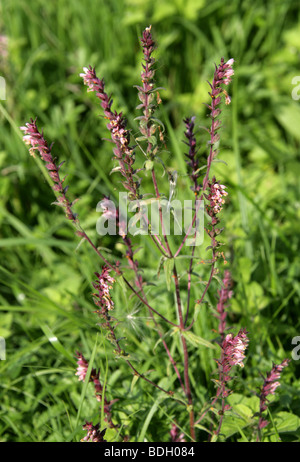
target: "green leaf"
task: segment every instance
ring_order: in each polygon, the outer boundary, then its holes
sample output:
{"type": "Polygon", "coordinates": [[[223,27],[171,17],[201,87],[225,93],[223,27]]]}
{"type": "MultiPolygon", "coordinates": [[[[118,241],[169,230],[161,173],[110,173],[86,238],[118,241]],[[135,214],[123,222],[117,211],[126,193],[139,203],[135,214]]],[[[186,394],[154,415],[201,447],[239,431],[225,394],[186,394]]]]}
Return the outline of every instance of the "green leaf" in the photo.
{"type": "Polygon", "coordinates": [[[172,273],[174,266],[174,259],[169,258],[164,261],[164,268],[166,280],[167,287],[168,291],[170,291],[172,278],[172,273]]]}
{"type": "Polygon", "coordinates": [[[137,382],[139,378],[139,376],[138,375],[134,375],[131,383],[130,390],[132,393],[134,388],[134,387],[137,382]]]}
{"type": "Polygon", "coordinates": [[[148,139],[146,136],[141,136],[134,139],[137,141],[144,141],[148,139]]]}
{"type": "Polygon", "coordinates": [[[211,349],[217,349],[217,346],[208,341],[201,337],[189,331],[183,331],[182,334],[186,339],[189,342],[195,347],[204,346],[211,349]]]}
{"type": "Polygon", "coordinates": [[[148,427],[149,426],[154,414],[155,414],[159,407],[160,402],[164,400],[166,398],[162,397],[158,397],[157,399],[151,408],[146,418],[145,420],[144,418],[144,423],[140,434],[138,440],[138,442],[143,442],[147,431],[148,427]]]}
{"type": "Polygon", "coordinates": [[[147,139],[149,143],[151,143],[152,146],[156,146],[157,144],[157,139],[155,135],[151,135],[153,136],[149,136],[147,139]]]}
{"type": "Polygon", "coordinates": [[[274,422],[276,426],[278,432],[289,432],[296,431],[300,426],[300,418],[297,416],[291,413],[282,411],[277,414],[274,418],[274,422]]]}

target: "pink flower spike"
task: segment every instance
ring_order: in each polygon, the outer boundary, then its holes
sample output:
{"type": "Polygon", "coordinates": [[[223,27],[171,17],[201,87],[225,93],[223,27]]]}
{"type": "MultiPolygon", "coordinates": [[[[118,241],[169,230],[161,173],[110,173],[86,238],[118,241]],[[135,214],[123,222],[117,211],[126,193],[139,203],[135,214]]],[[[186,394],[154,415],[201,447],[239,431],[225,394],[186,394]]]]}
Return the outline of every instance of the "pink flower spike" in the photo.
{"type": "Polygon", "coordinates": [[[207,198],[210,202],[208,209],[208,214],[211,216],[217,215],[222,209],[222,206],[225,202],[223,198],[229,194],[225,191],[225,187],[224,185],[220,185],[216,180],[214,176],[211,182],[208,183],[209,193],[207,198]]]}
{"type": "Polygon", "coordinates": [[[228,334],[222,344],[223,355],[222,362],[223,371],[228,376],[232,366],[239,365],[240,367],[244,367],[243,361],[245,357],[244,352],[248,345],[249,341],[247,337],[247,333],[245,329],[241,329],[238,334],[234,338],[233,334],[228,334]]]}
{"type": "Polygon", "coordinates": [[[115,280],[109,273],[111,271],[107,266],[103,266],[101,274],[95,273],[97,280],[93,283],[93,287],[98,291],[94,293],[94,303],[101,309],[97,312],[100,314],[103,314],[114,308],[114,303],[111,298],[110,291],[115,280]]]}
{"type": "Polygon", "coordinates": [[[279,381],[282,370],[288,365],[290,361],[289,359],[284,359],[281,364],[277,365],[273,365],[272,369],[268,374],[261,389],[260,398],[260,412],[259,416],[258,429],[260,430],[268,425],[268,421],[262,417],[263,411],[267,410],[268,406],[268,402],[267,397],[269,395],[274,395],[276,390],[280,385],[279,381]]]}

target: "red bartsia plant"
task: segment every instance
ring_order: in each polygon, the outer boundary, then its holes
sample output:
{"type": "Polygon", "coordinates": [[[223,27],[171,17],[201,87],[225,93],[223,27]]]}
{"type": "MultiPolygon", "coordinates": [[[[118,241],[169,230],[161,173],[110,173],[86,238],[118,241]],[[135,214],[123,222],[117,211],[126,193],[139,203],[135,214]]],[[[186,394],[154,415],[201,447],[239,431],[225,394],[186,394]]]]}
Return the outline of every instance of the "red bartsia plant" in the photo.
{"type": "Polygon", "coordinates": [[[219,381],[217,385],[217,392],[216,397],[221,397],[222,401],[222,408],[220,414],[219,426],[215,433],[217,436],[220,433],[225,411],[230,409],[230,406],[225,404],[225,399],[231,393],[231,389],[228,388],[227,384],[232,378],[231,373],[234,366],[244,367],[245,351],[248,346],[249,340],[245,329],[241,329],[235,337],[233,334],[228,334],[223,341],[221,345],[221,357],[219,361],[217,361],[219,370],[219,381]]]}
{"type": "MultiPolygon", "coordinates": [[[[245,329],[240,329],[237,335],[230,333],[226,335],[228,302],[232,295],[232,285],[230,271],[225,271],[221,289],[217,293],[218,300],[214,314],[218,321],[220,357],[217,361],[219,377],[216,383],[216,394],[209,406],[196,421],[195,416],[199,410],[195,390],[197,384],[194,373],[191,382],[190,360],[193,353],[186,343],[196,319],[192,304],[192,288],[199,278],[193,270],[196,246],[186,247],[189,261],[185,272],[181,273],[178,257],[183,257],[182,264],[187,255],[180,255],[191,236],[196,239],[200,213],[200,207],[203,202],[208,219],[205,229],[211,244],[205,251],[211,253],[205,263],[210,264],[209,276],[204,289],[193,302],[195,306],[202,304],[217,272],[217,262],[220,257],[226,262],[218,240],[223,228],[219,227],[220,218],[227,194],[226,187],[216,177],[211,175],[211,167],[218,153],[217,143],[220,139],[220,117],[223,103],[230,104],[230,97],[225,89],[232,81],[234,59],[221,59],[220,65],[216,65],[209,92],[210,102],[207,106],[210,118],[208,152],[203,166],[204,155],[199,156],[196,116],[184,118],[187,170],[191,188],[194,193],[191,222],[185,229],[181,240],[171,240],[168,234],[163,209],[163,198],[169,196],[168,209],[175,213],[171,200],[177,186],[177,172],[167,167],[160,156],[166,148],[164,137],[164,124],[156,115],[161,99],[155,83],[156,61],[153,55],[156,48],[150,25],[142,32],[141,43],[143,58],[140,85],[136,86],[140,103],[136,109],[142,113],[137,118],[140,135],[134,139],[122,113],[112,109],[113,99],[106,93],[104,80],[97,77],[95,67],[85,67],[80,75],[89,92],[94,92],[100,103],[113,146],[114,158],[118,165],[112,171],[121,174],[122,185],[128,193],[129,203],[136,203],[137,213],[148,234],[144,239],[151,239],[160,254],[159,269],[164,266],[167,288],[174,291],[174,315],[172,319],[167,318],[163,307],[156,302],[155,294],[141,268],[136,249],[135,237],[129,237],[127,227],[120,209],[112,205],[108,197],[104,197],[101,203],[104,219],[115,221],[116,239],[122,239],[126,252],[126,264],[113,256],[105,257],[104,253],[82,228],[79,218],[73,211],[74,202],[68,198],[68,186],[64,186],[65,177],[60,176],[62,161],[59,165],[52,153],[52,149],[37,126],[36,120],[32,120],[20,129],[24,132],[24,142],[29,145],[31,154],[38,152],[49,173],[57,199],[54,203],[64,208],[67,217],[75,226],[77,235],[90,245],[101,261],[103,267],[96,268],[92,295],[101,328],[112,345],[115,356],[124,360],[135,377],[162,393],[180,407],[180,427],[170,419],[169,436],[173,442],[197,441],[196,426],[208,412],[221,403],[220,419],[211,433],[219,437],[224,414],[230,407],[224,402],[231,392],[232,368],[238,365],[242,367],[249,340],[245,329]],[[158,336],[175,378],[167,381],[163,387],[151,379],[151,371],[141,373],[133,363],[130,355],[126,352],[124,338],[117,335],[119,321],[115,318],[114,283],[119,277],[132,294],[129,300],[147,307],[149,320],[158,336]],[[150,176],[152,184],[152,193],[147,200],[158,204],[159,232],[152,232],[148,216],[142,213],[147,194],[142,189],[142,180],[150,176]],[[169,191],[162,191],[157,174],[157,166],[164,168],[169,180],[169,191]],[[181,349],[180,356],[170,345],[171,337],[177,333],[179,341],[176,348],[181,349]],[[138,166],[136,160],[137,149],[144,157],[143,166],[138,166]],[[187,420],[182,424],[182,415],[187,420]],[[185,433],[178,430],[184,427],[185,433]]],[[[89,379],[94,386],[96,398],[104,408],[105,424],[112,431],[118,426],[117,414],[112,421],[112,405],[116,400],[108,400],[100,380],[100,373],[93,367],[89,379]]],[[[261,412],[265,410],[266,396],[275,390],[277,376],[282,363],[267,378],[261,394],[261,412]]],[[[82,441],[103,442],[106,429],[100,431],[100,426],[87,421],[84,427],[88,434],[82,441]]],[[[76,373],[80,381],[85,381],[89,363],[82,354],[77,352],[78,367],[76,373]]],[[[260,416],[260,429],[265,425],[260,416]]]]}
{"type": "Polygon", "coordinates": [[[230,405],[226,404],[226,399],[232,392],[232,390],[227,383],[232,380],[232,369],[236,366],[244,367],[245,351],[248,347],[249,341],[246,330],[242,328],[235,337],[231,332],[222,341],[220,345],[221,349],[221,354],[220,359],[216,361],[218,365],[218,369],[219,379],[214,381],[216,385],[216,395],[213,399],[209,407],[205,410],[195,424],[199,424],[208,412],[209,410],[213,410],[220,399],[221,401],[221,408],[218,413],[219,413],[220,417],[217,429],[213,432],[212,436],[216,439],[220,433],[225,413],[231,409],[230,405]]]}
{"type": "Polygon", "coordinates": [[[257,441],[259,441],[261,434],[261,430],[266,427],[269,423],[269,421],[263,417],[263,412],[267,410],[269,403],[267,399],[267,396],[275,394],[276,389],[280,386],[280,381],[281,373],[284,368],[288,366],[290,360],[284,359],[281,364],[277,365],[273,365],[272,369],[267,375],[265,379],[259,395],[260,399],[259,421],[258,424],[258,434],[257,441]]]}

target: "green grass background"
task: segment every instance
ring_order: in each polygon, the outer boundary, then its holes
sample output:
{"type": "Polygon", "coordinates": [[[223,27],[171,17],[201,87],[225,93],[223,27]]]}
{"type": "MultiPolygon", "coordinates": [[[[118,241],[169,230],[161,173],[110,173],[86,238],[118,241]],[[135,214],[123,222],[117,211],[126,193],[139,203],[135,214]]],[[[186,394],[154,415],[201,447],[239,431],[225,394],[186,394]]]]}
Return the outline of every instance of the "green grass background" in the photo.
{"type": "MultiPolygon", "coordinates": [[[[256,392],[271,365],[291,356],[293,337],[299,335],[300,262],[299,258],[300,216],[300,101],[292,98],[292,79],[300,73],[300,10],[298,1],[152,0],[45,1],[1,0],[0,5],[0,34],[8,36],[8,54],[0,56],[0,74],[6,80],[6,100],[0,102],[0,285],[0,335],[6,339],[6,360],[0,362],[0,441],[79,441],[83,434],[81,427],[84,420],[99,421],[99,406],[89,385],[85,391],[75,376],[75,351],[79,349],[101,369],[101,378],[106,381],[108,396],[119,401],[114,405],[115,419],[122,423],[121,433],[130,435],[130,441],[168,441],[170,426],[175,420],[184,431],[188,431],[186,410],[133,378],[125,362],[116,360],[97,323],[91,296],[93,273],[99,269],[99,260],[84,244],[77,249],[79,241],[60,209],[51,206],[54,196],[39,164],[29,156],[18,127],[36,116],[48,140],[55,142],[53,151],[65,165],[71,197],[81,197],[76,207],[83,226],[107,253],[125,254],[122,245],[111,238],[98,239],[95,231],[97,203],[106,193],[115,198],[121,181],[118,174],[109,175],[113,165],[111,144],[101,140],[108,135],[95,96],[87,93],[79,74],[84,66],[92,64],[113,95],[115,109],[123,111],[133,132],[137,133],[135,108],[138,103],[135,85],[139,84],[141,56],[139,38],[143,29],[151,23],[158,44],[156,81],[163,101],[159,114],[167,128],[167,150],[162,156],[165,163],[181,171],[177,188],[187,194],[189,187],[185,173],[182,118],[196,114],[198,125],[208,126],[204,102],[208,102],[208,83],[221,56],[235,59],[235,76],[229,90],[233,103],[224,109],[219,159],[227,163],[214,164],[214,172],[228,188],[229,197],[222,213],[224,251],[234,280],[234,297],[230,304],[229,325],[249,330],[250,343],[245,367],[236,383],[232,404],[240,420],[224,420],[224,435],[233,441],[251,440],[252,414],[257,408],[256,392]]],[[[176,382],[146,311],[117,282],[114,295],[120,335],[127,335],[125,345],[138,369],[163,387],[176,382]]],[[[215,352],[198,343],[200,338],[214,340],[217,321],[212,315],[218,283],[217,278],[195,322],[194,334],[198,337],[190,339],[191,359],[191,380],[199,412],[214,392],[211,373],[215,368],[215,352]]],[[[283,373],[282,384],[270,409],[273,417],[265,433],[265,440],[300,441],[299,361],[294,360],[283,373]]],[[[146,290],[155,305],[174,320],[174,300],[165,287],[164,274],[157,278],[158,257],[155,247],[147,240],[137,255],[149,285],[146,290]]],[[[206,266],[196,265],[192,299],[199,298],[208,277],[206,266]]],[[[181,358],[179,337],[174,333],[166,338],[177,360],[181,358]]],[[[183,260],[180,264],[183,298],[186,279],[183,260]]],[[[200,131],[201,154],[205,152],[207,135],[200,131]]],[[[201,247],[198,254],[207,259],[207,252],[201,247]]],[[[168,185],[164,176],[161,180],[167,195],[168,185]]],[[[199,429],[199,440],[206,439],[205,432],[199,429]]],[[[110,441],[119,438],[115,433],[108,433],[110,441]]],[[[137,163],[142,165],[143,155],[137,153],[137,163]]],[[[220,279],[225,266],[219,262],[220,279]]],[[[151,191],[147,177],[143,185],[151,191]]]]}

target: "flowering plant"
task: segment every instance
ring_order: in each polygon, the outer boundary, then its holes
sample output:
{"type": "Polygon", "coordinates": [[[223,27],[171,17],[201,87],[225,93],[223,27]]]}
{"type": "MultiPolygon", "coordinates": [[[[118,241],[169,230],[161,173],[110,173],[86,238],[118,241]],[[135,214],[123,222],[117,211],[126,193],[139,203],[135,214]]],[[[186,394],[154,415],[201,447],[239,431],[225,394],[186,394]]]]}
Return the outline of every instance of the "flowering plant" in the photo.
{"type": "MultiPolygon", "coordinates": [[[[229,85],[234,74],[234,59],[221,59],[220,64],[216,65],[209,92],[210,102],[207,106],[210,123],[208,130],[208,152],[202,166],[196,131],[196,116],[184,118],[187,167],[187,176],[193,196],[190,221],[182,228],[182,213],[178,215],[174,198],[182,179],[176,169],[166,166],[162,156],[166,144],[164,123],[155,115],[161,102],[160,88],[155,86],[155,44],[150,26],[143,31],[141,42],[143,53],[141,84],[137,86],[140,103],[136,108],[143,113],[137,117],[139,136],[133,136],[122,113],[112,109],[113,100],[106,92],[104,80],[97,77],[94,67],[85,67],[80,75],[89,92],[94,92],[102,108],[113,147],[114,158],[117,164],[113,171],[120,173],[129,204],[137,210],[134,222],[141,222],[141,227],[130,238],[121,207],[115,207],[108,197],[103,198],[101,205],[104,219],[109,222],[113,220],[118,232],[113,239],[120,239],[126,250],[125,260],[129,268],[119,259],[105,254],[83,229],[78,216],[73,210],[76,200],[70,201],[68,187],[60,174],[63,162],[58,164],[49,144],[33,119],[20,129],[24,132],[24,142],[30,146],[30,153],[34,155],[38,152],[48,171],[57,197],[55,204],[65,209],[66,216],[74,225],[78,236],[91,247],[100,259],[99,265],[96,269],[92,295],[101,330],[113,347],[113,353],[120,359],[125,360],[134,377],[171,401],[174,406],[175,419],[169,418],[169,436],[171,441],[200,441],[204,427],[211,441],[221,439],[224,417],[232,408],[226,401],[232,392],[233,373],[237,371],[236,365],[243,367],[249,341],[247,329],[241,328],[237,334],[227,333],[227,311],[229,300],[232,296],[232,283],[230,271],[226,269],[221,286],[217,292],[218,303],[212,314],[219,320],[218,337],[211,343],[192,332],[198,321],[197,316],[206,301],[214,280],[226,262],[219,237],[224,229],[219,227],[221,213],[227,196],[226,188],[212,173],[212,167],[219,151],[222,104],[230,105],[231,99],[225,88],[229,85]],[[127,351],[127,342],[118,334],[119,322],[115,316],[116,306],[113,293],[116,280],[133,295],[131,300],[146,308],[152,325],[162,346],[169,365],[166,375],[169,380],[157,383],[151,376],[151,371],[142,372],[127,351]],[[156,301],[156,295],[141,267],[145,263],[138,260],[134,242],[137,233],[146,240],[150,239],[159,254],[157,278],[164,267],[166,289],[174,294],[174,305],[171,318],[156,301]],[[201,343],[212,349],[216,355],[215,361],[219,379],[214,381],[216,389],[212,398],[201,404],[195,399],[197,384],[191,370],[190,362],[195,350],[201,343]],[[195,262],[199,258],[208,268],[208,279],[201,293],[197,285],[202,278],[195,271],[195,262]],[[179,239],[170,237],[168,218],[171,212],[181,233],[179,239]],[[169,191],[162,192],[157,169],[162,167],[168,179],[169,191]],[[210,244],[204,251],[198,243],[199,225],[205,231],[210,244]],[[151,204],[153,214],[158,220],[158,232],[145,210],[146,204],[151,204]],[[143,185],[150,175],[152,186],[150,198],[143,185]],[[179,352],[169,346],[170,337],[175,335],[179,338],[176,347],[179,352]],[[140,167],[137,162],[137,151],[141,152],[144,160],[140,167]],[[206,211],[206,222],[202,221],[206,211]],[[182,261],[187,263],[183,269],[182,261]],[[208,426],[203,427],[204,420],[208,426]]],[[[114,416],[114,405],[120,398],[107,399],[105,386],[101,382],[100,372],[93,368],[87,378],[89,363],[81,352],[77,352],[77,375],[79,380],[93,382],[96,399],[100,402],[104,413],[104,420],[94,424],[87,420],[83,428],[88,432],[83,441],[104,442],[103,436],[126,441],[134,436],[118,430],[121,424],[114,416]]],[[[266,395],[275,391],[279,371],[288,363],[284,362],[265,379],[273,383],[271,389],[265,384],[260,396],[260,414],[258,426],[260,432],[266,424],[261,415],[266,408],[266,395]]]]}

